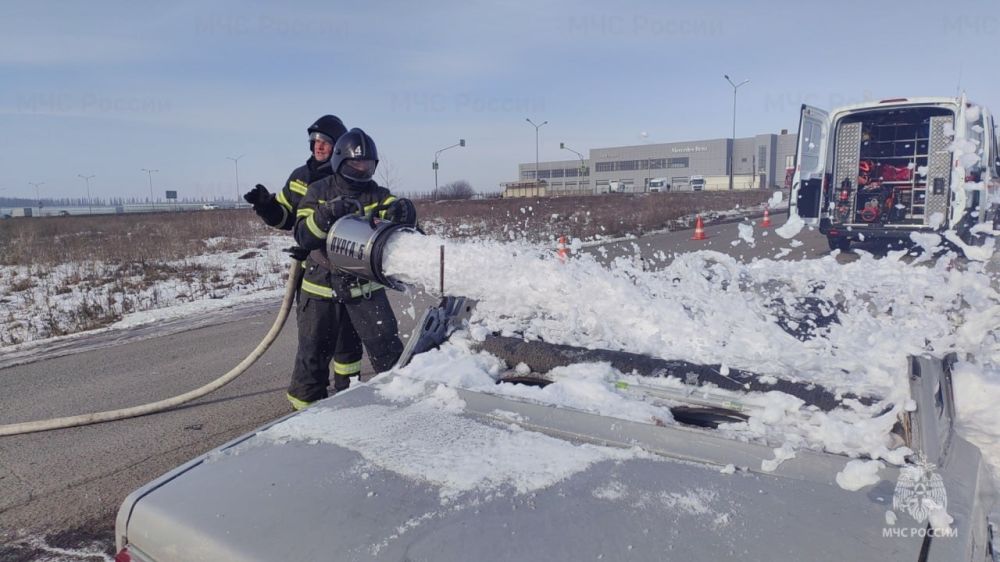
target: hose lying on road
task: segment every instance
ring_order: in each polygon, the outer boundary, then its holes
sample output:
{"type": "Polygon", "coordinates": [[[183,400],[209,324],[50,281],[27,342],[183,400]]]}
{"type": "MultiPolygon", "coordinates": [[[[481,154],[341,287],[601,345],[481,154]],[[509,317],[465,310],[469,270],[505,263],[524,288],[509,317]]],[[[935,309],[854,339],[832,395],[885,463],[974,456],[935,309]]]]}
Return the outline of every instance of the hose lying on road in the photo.
{"type": "Polygon", "coordinates": [[[0,436],[6,436],[72,427],[117,420],[163,411],[194,400],[210,393],[233,381],[265,353],[282,329],[294,301],[294,297],[302,275],[302,268],[299,261],[293,259],[291,265],[280,310],[267,334],[251,353],[232,369],[217,379],[199,388],[177,396],[152,403],[109,411],[6,425],[0,425],[0,436]]]}

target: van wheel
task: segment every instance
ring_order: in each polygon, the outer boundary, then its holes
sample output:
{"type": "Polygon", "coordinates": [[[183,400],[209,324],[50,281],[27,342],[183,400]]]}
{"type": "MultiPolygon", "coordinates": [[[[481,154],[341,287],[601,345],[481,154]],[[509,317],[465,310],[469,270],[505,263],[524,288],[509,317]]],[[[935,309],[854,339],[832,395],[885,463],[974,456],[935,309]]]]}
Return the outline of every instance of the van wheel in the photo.
{"type": "Polygon", "coordinates": [[[835,250],[839,250],[842,252],[846,252],[850,250],[851,242],[849,238],[843,237],[838,237],[828,236],[828,241],[829,247],[831,251],[835,250]]]}

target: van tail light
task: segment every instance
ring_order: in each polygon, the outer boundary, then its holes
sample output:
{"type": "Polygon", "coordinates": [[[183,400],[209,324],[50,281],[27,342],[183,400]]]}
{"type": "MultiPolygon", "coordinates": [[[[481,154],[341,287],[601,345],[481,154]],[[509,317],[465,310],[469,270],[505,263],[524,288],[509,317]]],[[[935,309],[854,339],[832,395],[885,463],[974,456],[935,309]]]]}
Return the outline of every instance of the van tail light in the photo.
{"type": "Polygon", "coordinates": [[[128,547],[126,546],[121,549],[114,559],[114,562],[132,562],[132,558],[128,552],[128,547]]]}

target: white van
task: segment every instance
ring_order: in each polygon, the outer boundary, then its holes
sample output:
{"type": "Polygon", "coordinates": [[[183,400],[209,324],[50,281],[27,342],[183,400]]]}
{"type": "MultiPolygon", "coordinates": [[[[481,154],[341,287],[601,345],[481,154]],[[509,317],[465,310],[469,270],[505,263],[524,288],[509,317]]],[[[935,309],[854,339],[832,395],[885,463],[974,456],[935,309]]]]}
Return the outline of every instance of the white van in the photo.
{"type": "Polygon", "coordinates": [[[957,98],[899,98],[842,107],[831,112],[802,105],[789,212],[809,225],[819,224],[820,232],[826,235],[831,249],[849,250],[852,241],[879,239],[909,239],[912,232],[943,232],[952,229],[964,243],[982,242],[971,229],[977,224],[996,218],[1000,171],[992,116],[986,109],[968,102],[964,96],[957,98]]]}

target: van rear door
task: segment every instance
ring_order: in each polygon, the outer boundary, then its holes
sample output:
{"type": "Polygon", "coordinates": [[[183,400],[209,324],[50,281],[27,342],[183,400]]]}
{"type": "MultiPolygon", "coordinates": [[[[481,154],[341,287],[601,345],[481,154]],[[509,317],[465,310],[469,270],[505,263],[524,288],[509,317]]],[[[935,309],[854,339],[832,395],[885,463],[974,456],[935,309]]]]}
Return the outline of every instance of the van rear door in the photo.
{"type": "Polygon", "coordinates": [[[803,104],[801,108],[797,147],[789,210],[790,215],[800,217],[806,224],[815,225],[818,221],[822,200],[822,186],[826,165],[827,142],[829,135],[828,111],[803,104]]]}
{"type": "Polygon", "coordinates": [[[985,130],[984,134],[989,154],[985,164],[987,177],[983,177],[986,184],[987,198],[983,205],[983,209],[986,213],[984,220],[993,220],[995,231],[1000,224],[1000,153],[998,147],[995,119],[988,111],[984,109],[985,130]]]}

